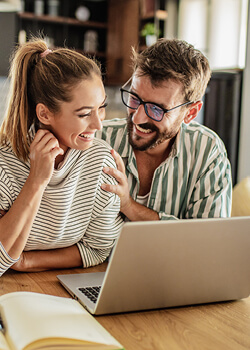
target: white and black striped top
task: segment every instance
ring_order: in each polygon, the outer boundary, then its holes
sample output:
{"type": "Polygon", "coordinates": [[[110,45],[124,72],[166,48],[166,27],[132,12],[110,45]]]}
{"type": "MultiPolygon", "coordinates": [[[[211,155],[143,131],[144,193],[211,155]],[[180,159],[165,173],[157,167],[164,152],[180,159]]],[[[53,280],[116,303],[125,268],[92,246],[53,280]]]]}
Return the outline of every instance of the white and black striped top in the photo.
{"type": "MultiPolygon", "coordinates": [[[[115,180],[102,171],[103,167],[116,167],[115,162],[110,153],[110,147],[102,140],[95,139],[92,146],[84,151],[70,149],[58,169],[54,170],[51,180],[44,192],[41,203],[24,250],[44,250],[70,246],[77,243],[82,259],[83,267],[97,265],[106,259],[115,243],[123,222],[119,214],[120,206],[120,201],[118,196],[100,189],[102,183],[115,184],[115,180]]],[[[17,159],[10,147],[3,145],[0,149],[0,209],[7,210],[11,207],[21,190],[29,174],[29,163],[24,163],[17,159]]],[[[0,242],[0,276],[17,260],[11,259],[0,242]]]]}

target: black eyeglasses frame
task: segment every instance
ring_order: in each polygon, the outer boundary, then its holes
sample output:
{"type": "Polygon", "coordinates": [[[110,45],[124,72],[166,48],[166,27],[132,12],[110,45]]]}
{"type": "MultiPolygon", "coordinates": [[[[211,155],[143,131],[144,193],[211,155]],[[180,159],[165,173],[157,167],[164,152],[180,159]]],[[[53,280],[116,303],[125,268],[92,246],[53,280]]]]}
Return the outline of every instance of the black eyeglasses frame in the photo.
{"type": "Polygon", "coordinates": [[[183,103],[170,109],[166,109],[164,108],[160,105],[154,102],[150,102],[148,101],[146,102],[141,99],[136,93],[124,89],[124,86],[126,86],[132,78],[132,76],[122,87],[121,89],[120,87],[122,101],[125,106],[131,109],[136,110],[138,109],[141,104],[142,106],[143,104],[146,115],[151,119],[158,122],[162,121],[163,118],[165,114],[171,111],[180,107],[194,103],[195,102],[191,102],[191,101],[183,103]],[[159,121],[159,119],[155,119],[151,116],[148,113],[146,106],[148,104],[155,105],[163,111],[162,117],[159,121]],[[140,103],[137,108],[133,108],[127,105],[123,97],[123,92],[126,92],[134,96],[138,99],[140,103]]]}

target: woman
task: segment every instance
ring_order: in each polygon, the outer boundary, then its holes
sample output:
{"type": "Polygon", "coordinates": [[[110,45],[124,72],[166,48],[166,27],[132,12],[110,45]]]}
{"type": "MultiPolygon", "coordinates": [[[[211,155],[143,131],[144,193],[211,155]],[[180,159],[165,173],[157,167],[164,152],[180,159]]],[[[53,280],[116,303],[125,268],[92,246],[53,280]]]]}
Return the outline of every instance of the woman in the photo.
{"type": "Polygon", "coordinates": [[[120,202],[118,196],[101,190],[101,183],[115,184],[114,180],[101,170],[106,166],[116,167],[106,142],[94,138],[95,131],[102,129],[102,121],[105,117],[106,97],[99,67],[95,62],[72,50],[64,49],[49,50],[43,40],[34,39],[17,50],[12,61],[11,70],[11,87],[8,109],[0,133],[0,275],[10,268],[21,271],[38,271],[57,268],[67,268],[79,266],[87,267],[101,263],[107,258],[115,242],[122,224],[122,220],[119,215],[120,202]]]}

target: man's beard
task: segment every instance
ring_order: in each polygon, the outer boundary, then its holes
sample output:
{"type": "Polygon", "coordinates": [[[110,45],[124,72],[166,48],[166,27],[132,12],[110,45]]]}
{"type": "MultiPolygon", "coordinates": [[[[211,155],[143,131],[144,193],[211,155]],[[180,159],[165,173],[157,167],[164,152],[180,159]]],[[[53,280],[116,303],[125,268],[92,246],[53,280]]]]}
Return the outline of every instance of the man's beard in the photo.
{"type": "Polygon", "coordinates": [[[144,151],[155,148],[166,140],[169,140],[176,136],[177,132],[174,127],[172,130],[168,131],[160,132],[157,126],[154,124],[149,123],[139,124],[140,127],[144,129],[149,129],[156,132],[155,137],[141,145],[135,142],[144,139],[136,134],[134,137],[136,141],[133,140],[132,135],[133,129],[133,125],[132,118],[133,114],[131,113],[127,118],[127,126],[129,142],[133,149],[141,151],[144,151]]]}

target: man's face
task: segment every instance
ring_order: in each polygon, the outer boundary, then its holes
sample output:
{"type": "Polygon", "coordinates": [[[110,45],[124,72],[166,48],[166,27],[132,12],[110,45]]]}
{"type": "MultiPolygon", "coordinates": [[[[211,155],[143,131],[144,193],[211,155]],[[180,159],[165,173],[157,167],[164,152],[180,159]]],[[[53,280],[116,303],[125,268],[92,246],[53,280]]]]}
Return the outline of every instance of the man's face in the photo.
{"type": "MultiPolygon", "coordinates": [[[[166,143],[166,147],[172,138],[176,136],[187,112],[186,107],[181,107],[165,114],[160,122],[155,121],[148,117],[144,110],[144,106],[140,105],[137,110],[135,110],[128,108],[128,127],[129,141],[133,148],[141,151],[145,151],[156,147],[161,144],[166,143]]],[[[172,80],[169,80],[156,87],[152,86],[149,77],[134,75],[132,81],[130,91],[135,93],[145,102],[151,102],[161,106],[166,109],[170,109],[185,102],[182,90],[182,85],[179,83],[172,80]]]]}

